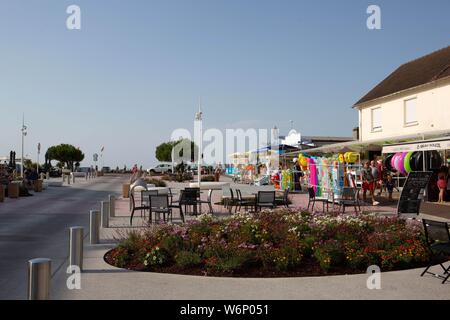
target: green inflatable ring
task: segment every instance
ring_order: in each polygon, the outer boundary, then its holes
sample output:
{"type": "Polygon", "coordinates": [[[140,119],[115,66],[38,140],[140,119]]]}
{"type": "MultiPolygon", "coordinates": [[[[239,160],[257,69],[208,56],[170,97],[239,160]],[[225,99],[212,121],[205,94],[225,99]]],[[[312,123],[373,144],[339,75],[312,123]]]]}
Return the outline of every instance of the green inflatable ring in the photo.
{"type": "Polygon", "coordinates": [[[404,165],[405,171],[409,174],[412,170],[410,163],[411,161],[411,157],[413,154],[413,152],[408,152],[404,159],[404,165]]]}

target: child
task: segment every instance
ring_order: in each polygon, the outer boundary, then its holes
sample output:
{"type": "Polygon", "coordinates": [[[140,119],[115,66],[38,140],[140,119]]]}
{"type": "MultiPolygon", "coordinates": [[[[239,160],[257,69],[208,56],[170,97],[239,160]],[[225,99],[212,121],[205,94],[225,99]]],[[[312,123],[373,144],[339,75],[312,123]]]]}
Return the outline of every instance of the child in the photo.
{"type": "Polygon", "coordinates": [[[395,184],[391,175],[389,174],[387,175],[386,188],[387,189],[389,196],[389,201],[390,201],[394,200],[392,198],[393,190],[395,186],[395,184]]]}

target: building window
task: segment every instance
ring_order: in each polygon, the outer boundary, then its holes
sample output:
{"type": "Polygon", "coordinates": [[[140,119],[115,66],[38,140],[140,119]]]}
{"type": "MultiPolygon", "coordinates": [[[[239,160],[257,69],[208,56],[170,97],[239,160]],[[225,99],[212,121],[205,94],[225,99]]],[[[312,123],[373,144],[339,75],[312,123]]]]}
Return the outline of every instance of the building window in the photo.
{"type": "Polygon", "coordinates": [[[382,130],[381,107],[377,107],[379,108],[375,108],[371,109],[372,127],[372,132],[377,132],[382,130]]]}
{"type": "Polygon", "coordinates": [[[407,126],[416,125],[418,124],[417,115],[417,98],[413,98],[404,101],[404,125],[407,126]]]}

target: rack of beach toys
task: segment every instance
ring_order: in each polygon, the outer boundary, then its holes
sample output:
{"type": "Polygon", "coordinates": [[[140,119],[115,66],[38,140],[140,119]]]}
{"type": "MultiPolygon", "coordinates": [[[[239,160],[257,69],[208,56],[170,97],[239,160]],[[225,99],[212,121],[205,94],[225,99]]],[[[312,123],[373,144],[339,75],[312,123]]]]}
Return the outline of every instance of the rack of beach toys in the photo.
{"type": "Polygon", "coordinates": [[[331,202],[342,198],[344,188],[359,188],[362,184],[362,167],[360,154],[353,152],[347,152],[345,153],[335,154],[331,156],[310,156],[303,154],[299,155],[298,160],[305,174],[308,186],[314,190],[316,198],[328,199],[331,202]]]}

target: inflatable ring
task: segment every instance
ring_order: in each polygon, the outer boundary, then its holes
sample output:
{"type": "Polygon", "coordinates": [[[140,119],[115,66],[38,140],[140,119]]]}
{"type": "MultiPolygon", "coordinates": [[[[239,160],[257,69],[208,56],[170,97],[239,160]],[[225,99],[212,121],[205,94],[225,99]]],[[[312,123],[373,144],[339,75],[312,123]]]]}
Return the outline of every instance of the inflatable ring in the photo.
{"type": "Polygon", "coordinates": [[[394,169],[391,164],[391,161],[394,155],[395,154],[390,154],[385,158],[384,163],[384,167],[389,171],[393,171],[394,169]]]}
{"type": "Polygon", "coordinates": [[[408,174],[412,171],[411,166],[411,158],[413,154],[413,152],[408,152],[405,157],[404,160],[404,168],[406,173],[408,174]]]}
{"type": "Polygon", "coordinates": [[[344,154],[339,154],[338,159],[340,163],[344,163],[345,161],[345,159],[344,154]]]}
{"type": "Polygon", "coordinates": [[[404,165],[404,159],[407,153],[406,152],[402,152],[401,154],[400,152],[396,159],[396,169],[405,176],[406,173],[404,165]]]}

